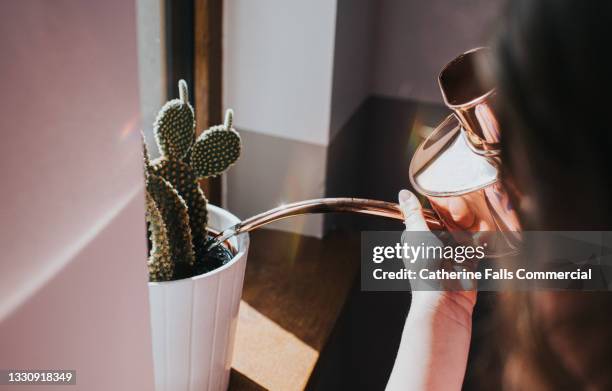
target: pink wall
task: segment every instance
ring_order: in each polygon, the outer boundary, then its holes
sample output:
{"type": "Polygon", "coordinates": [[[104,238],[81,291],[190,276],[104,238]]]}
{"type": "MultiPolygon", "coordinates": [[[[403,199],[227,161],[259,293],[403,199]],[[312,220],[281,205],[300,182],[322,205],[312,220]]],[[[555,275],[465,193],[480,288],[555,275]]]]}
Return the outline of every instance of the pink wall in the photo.
{"type": "Polygon", "coordinates": [[[152,369],[146,279],[144,221],[140,148],[135,4],[131,1],[28,0],[0,2],[0,229],[0,368],[68,368],[77,370],[78,390],[152,390],[152,369]]]}

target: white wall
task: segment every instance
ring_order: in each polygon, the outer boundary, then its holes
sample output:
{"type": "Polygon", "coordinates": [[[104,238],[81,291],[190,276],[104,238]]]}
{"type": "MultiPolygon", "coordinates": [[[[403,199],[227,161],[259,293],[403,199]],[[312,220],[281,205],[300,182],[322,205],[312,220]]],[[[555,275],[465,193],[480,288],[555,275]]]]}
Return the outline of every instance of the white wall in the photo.
{"type": "Polygon", "coordinates": [[[100,2],[30,0],[0,2],[0,75],[3,87],[0,91],[0,177],[2,181],[0,198],[0,368],[64,368],[77,370],[78,390],[152,390],[152,372],[147,289],[146,252],[140,140],[136,34],[136,17],[133,1],[115,0],[100,2]]]}
{"type": "Polygon", "coordinates": [[[158,0],[135,0],[137,8],[138,40],[138,65],[140,101],[141,124],[145,135],[149,153],[152,159],[160,156],[158,148],[150,147],[155,145],[153,129],[153,124],[160,109],[166,101],[168,96],[166,74],[165,19],[164,1],[158,0]]]}
{"type": "MultiPolygon", "coordinates": [[[[227,208],[244,218],[285,203],[324,196],[326,147],[330,139],[330,130],[336,20],[336,0],[233,0],[224,2],[223,83],[223,105],[235,110],[235,126],[243,135],[243,156],[227,175],[227,208]]],[[[272,227],[319,237],[324,232],[321,215],[277,223],[272,227]]]]}
{"type": "Polygon", "coordinates": [[[330,108],[336,10],[336,0],[285,1],[271,0],[233,0],[224,2],[224,43],[223,76],[224,106],[233,108],[236,112],[235,123],[237,128],[325,146],[329,139],[330,108]]]}
{"type": "Polygon", "coordinates": [[[462,52],[473,47],[486,45],[488,33],[494,28],[495,19],[502,0],[380,0],[377,1],[376,28],[372,69],[371,92],[378,95],[419,100],[427,102],[442,102],[437,82],[437,76],[442,66],[462,52]]]}

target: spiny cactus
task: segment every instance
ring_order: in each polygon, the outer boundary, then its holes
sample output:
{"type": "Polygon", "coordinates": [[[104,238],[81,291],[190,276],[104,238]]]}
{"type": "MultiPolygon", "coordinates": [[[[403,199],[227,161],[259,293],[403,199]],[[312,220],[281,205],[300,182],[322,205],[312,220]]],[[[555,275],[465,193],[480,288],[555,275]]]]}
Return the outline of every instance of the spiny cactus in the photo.
{"type": "Polygon", "coordinates": [[[146,193],[146,219],[150,233],[149,237],[152,244],[148,264],[149,273],[151,281],[162,281],[171,279],[174,274],[174,264],[171,259],[169,248],[170,245],[167,236],[167,232],[163,217],[157,205],[150,195],[146,193]]]}
{"type": "MultiPolygon", "coordinates": [[[[147,180],[147,192],[155,202],[164,223],[168,245],[168,252],[175,266],[175,274],[179,268],[180,275],[194,265],[195,259],[192,244],[192,239],[191,232],[189,228],[189,218],[186,204],[169,182],[162,178],[153,174],[149,174],[147,180]]],[[[159,247],[164,243],[158,243],[159,247]]],[[[164,230],[158,230],[159,233],[164,230]]]]}
{"type": "Polygon", "coordinates": [[[240,147],[241,141],[237,132],[231,128],[233,112],[229,109],[226,113],[225,124],[212,127],[203,133],[193,147],[191,152],[190,159],[191,166],[198,177],[206,177],[215,176],[224,171],[237,160],[240,154],[240,147]]]}
{"type": "Polygon", "coordinates": [[[212,127],[204,132],[196,139],[194,113],[188,101],[187,85],[182,79],[179,83],[180,99],[171,100],[162,107],[154,124],[155,138],[161,154],[160,158],[150,162],[146,148],[144,154],[147,197],[147,221],[149,226],[151,245],[149,260],[150,279],[154,281],[167,280],[188,277],[197,272],[212,270],[220,265],[206,252],[207,237],[207,201],[199,184],[199,179],[219,175],[232,165],[238,159],[241,149],[241,142],[238,134],[232,127],[233,113],[231,109],[226,111],[225,124],[212,127]]]}
{"type": "Polygon", "coordinates": [[[167,102],[162,108],[158,114],[154,124],[155,136],[162,155],[172,159],[182,159],[188,151],[195,140],[195,128],[194,111],[188,101],[188,94],[187,85],[184,80],[179,80],[179,89],[180,99],[174,99],[167,102]]]}

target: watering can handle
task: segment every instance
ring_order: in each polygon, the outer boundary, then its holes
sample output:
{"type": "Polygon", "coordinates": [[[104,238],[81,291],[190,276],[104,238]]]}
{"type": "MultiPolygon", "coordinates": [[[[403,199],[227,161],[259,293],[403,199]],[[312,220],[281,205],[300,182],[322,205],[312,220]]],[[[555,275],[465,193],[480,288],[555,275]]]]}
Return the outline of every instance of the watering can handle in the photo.
{"type": "MultiPolygon", "coordinates": [[[[223,242],[233,236],[244,232],[248,232],[267,224],[286,218],[298,215],[318,213],[354,213],[378,216],[404,221],[404,217],[398,204],[384,201],[355,198],[320,198],[283,205],[278,207],[251,217],[219,233],[216,238],[219,242],[223,242]]],[[[431,231],[439,231],[444,230],[444,226],[433,211],[429,209],[422,210],[426,222],[431,231]]]]}

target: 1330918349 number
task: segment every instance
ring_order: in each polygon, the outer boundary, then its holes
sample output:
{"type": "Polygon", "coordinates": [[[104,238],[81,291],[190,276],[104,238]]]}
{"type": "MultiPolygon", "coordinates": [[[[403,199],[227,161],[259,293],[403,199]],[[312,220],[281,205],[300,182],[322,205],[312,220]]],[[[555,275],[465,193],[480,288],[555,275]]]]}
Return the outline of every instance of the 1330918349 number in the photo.
{"type": "Polygon", "coordinates": [[[27,370],[22,369],[18,370],[0,370],[0,385],[35,384],[76,384],[76,371],[72,370],[27,370]]]}

